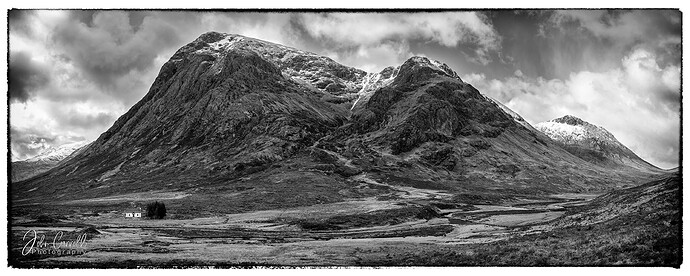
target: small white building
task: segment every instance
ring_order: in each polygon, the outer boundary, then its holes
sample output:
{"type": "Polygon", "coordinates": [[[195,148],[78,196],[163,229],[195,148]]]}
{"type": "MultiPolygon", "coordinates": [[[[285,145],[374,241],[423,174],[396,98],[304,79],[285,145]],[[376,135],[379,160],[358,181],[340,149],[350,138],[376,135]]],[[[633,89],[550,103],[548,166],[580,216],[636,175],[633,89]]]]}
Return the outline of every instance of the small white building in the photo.
{"type": "Polygon", "coordinates": [[[125,218],[141,218],[142,216],[142,210],[138,208],[131,208],[133,209],[128,209],[124,211],[124,214],[125,218]]]}

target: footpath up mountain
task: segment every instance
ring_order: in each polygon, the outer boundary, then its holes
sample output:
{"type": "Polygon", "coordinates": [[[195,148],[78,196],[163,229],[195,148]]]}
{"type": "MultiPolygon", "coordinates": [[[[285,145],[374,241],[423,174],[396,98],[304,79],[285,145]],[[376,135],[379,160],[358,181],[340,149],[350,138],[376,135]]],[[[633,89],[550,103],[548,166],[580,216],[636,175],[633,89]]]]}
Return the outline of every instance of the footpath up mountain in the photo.
{"type": "Polygon", "coordinates": [[[400,65],[371,73],[339,64],[327,57],[243,36],[210,32],[179,49],[163,66],[147,94],[88,147],[41,176],[13,185],[12,196],[17,199],[38,200],[48,193],[61,200],[85,198],[146,191],[184,191],[194,195],[184,199],[191,206],[210,199],[223,203],[223,210],[247,210],[306,205],[387,194],[389,185],[441,190],[462,197],[497,197],[575,191],[598,191],[631,184],[644,172],[635,167],[614,171],[582,158],[575,152],[534,129],[517,115],[483,95],[444,64],[424,57],[412,57],[400,65]]]}

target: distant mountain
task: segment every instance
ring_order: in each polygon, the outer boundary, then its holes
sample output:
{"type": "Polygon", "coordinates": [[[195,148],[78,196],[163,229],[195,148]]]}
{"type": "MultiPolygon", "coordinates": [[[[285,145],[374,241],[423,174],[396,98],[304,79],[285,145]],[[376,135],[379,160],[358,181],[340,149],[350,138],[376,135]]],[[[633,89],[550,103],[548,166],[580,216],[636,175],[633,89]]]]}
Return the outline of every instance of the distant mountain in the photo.
{"type": "MultiPolygon", "coordinates": [[[[210,197],[222,203],[222,210],[255,210],[339,201],[345,198],[372,197],[390,193],[389,185],[441,190],[456,194],[482,194],[497,198],[570,191],[603,190],[637,181],[638,173],[614,171],[578,158],[522,120],[518,115],[483,95],[443,63],[423,57],[411,57],[402,64],[374,74],[342,65],[329,58],[288,47],[243,36],[210,32],[179,49],[163,66],[147,94],[88,147],[43,175],[14,186],[13,195],[20,199],[48,193],[56,199],[70,199],[166,189],[194,193],[196,199],[210,197]],[[361,187],[362,183],[380,183],[379,188],[361,187]]],[[[203,203],[203,199],[185,202],[187,207],[203,203]]]]}
{"type": "Polygon", "coordinates": [[[662,170],[643,160],[621,143],[608,131],[602,127],[594,125],[574,116],[566,115],[566,116],[537,124],[535,127],[551,138],[561,143],[569,152],[590,162],[609,167],[628,166],[641,170],[657,172],[662,170]]]}
{"type": "Polygon", "coordinates": [[[11,166],[12,168],[12,181],[14,182],[30,178],[39,174],[45,172],[54,167],[61,161],[65,159],[73,153],[89,143],[85,141],[76,142],[60,145],[62,146],[48,148],[43,151],[34,157],[19,161],[12,162],[11,166]]]}

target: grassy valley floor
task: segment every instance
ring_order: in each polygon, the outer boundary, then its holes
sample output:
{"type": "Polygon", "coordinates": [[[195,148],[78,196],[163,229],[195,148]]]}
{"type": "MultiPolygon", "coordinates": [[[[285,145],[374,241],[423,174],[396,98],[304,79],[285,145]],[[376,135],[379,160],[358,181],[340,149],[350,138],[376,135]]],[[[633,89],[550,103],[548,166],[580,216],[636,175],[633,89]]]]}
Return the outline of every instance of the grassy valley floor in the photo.
{"type": "MultiPolygon", "coordinates": [[[[57,267],[226,266],[481,266],[542,266],[641,265],[678,267],[681,262],[679,176],[668,176],[662,179],[631,188],[601,195],[585,194],[562,194],[497,202],[475,202],[436,190],[389,186],[398,197],[366,197],[316,205],[228,214],[216,214],[192,218],[175,215],[173,208],[168,219],[158,220],[125,218],[119,210],[129,205],[132,198],[143,200],[184,200],[188,195],[184,193],[151,192],[134,196],[101,198],[57,203],[50,206],[17,204],[13,209],[10,254],[10,265],[17,267],[57,267]],[[58,255],[51,247],[57,235],[57,241],[75,241],[85,237],[81,248],[58,255]],[[34,230],[37,237],[44,235],[46,243],[30,243],[34,230]],[[43,250],[25,255],[27,246],[43,250]]],[[[57,242],[63,249],[72,248],[73,244],[57,242]]]]}

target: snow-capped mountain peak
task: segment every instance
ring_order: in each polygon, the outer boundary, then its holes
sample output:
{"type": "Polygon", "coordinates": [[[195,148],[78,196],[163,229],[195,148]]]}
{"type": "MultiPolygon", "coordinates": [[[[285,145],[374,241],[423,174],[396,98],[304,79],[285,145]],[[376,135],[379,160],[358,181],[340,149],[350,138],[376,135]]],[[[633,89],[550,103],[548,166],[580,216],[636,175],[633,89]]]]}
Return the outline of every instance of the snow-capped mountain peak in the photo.
{"type": "Polygon", "coordinates": [[[604,128],[587,122],[570,114],[559,118],[536,124],[535,128],[561,144],[571,153],[591,162],[623,165],[650,170],[657,170],[659,169],[642,159],[615,138],[614,135],[604,128]]]}
{"type": "Polygon", "coordinates": [[[57,162],[65,158],[71,154],[78,149],[89,143],[86,141],[79,141],[61,145],[56,147],[52,147],[48,148],[37,155],[31,158],[24,160],[26,162],[39,162],[44,161],[57,162]]]}
{"type": "Polygon", "coordinates": [[[535,127],[553,139],[565,143],[591,143],[593,147],[598,147],[599,144],[604,143],[613,146],[620,147],[624,147],[612,134],[602,127],[591,124],[581,119],[571,115],[565,115],[567,116],[536,124],[535,127]]]}

